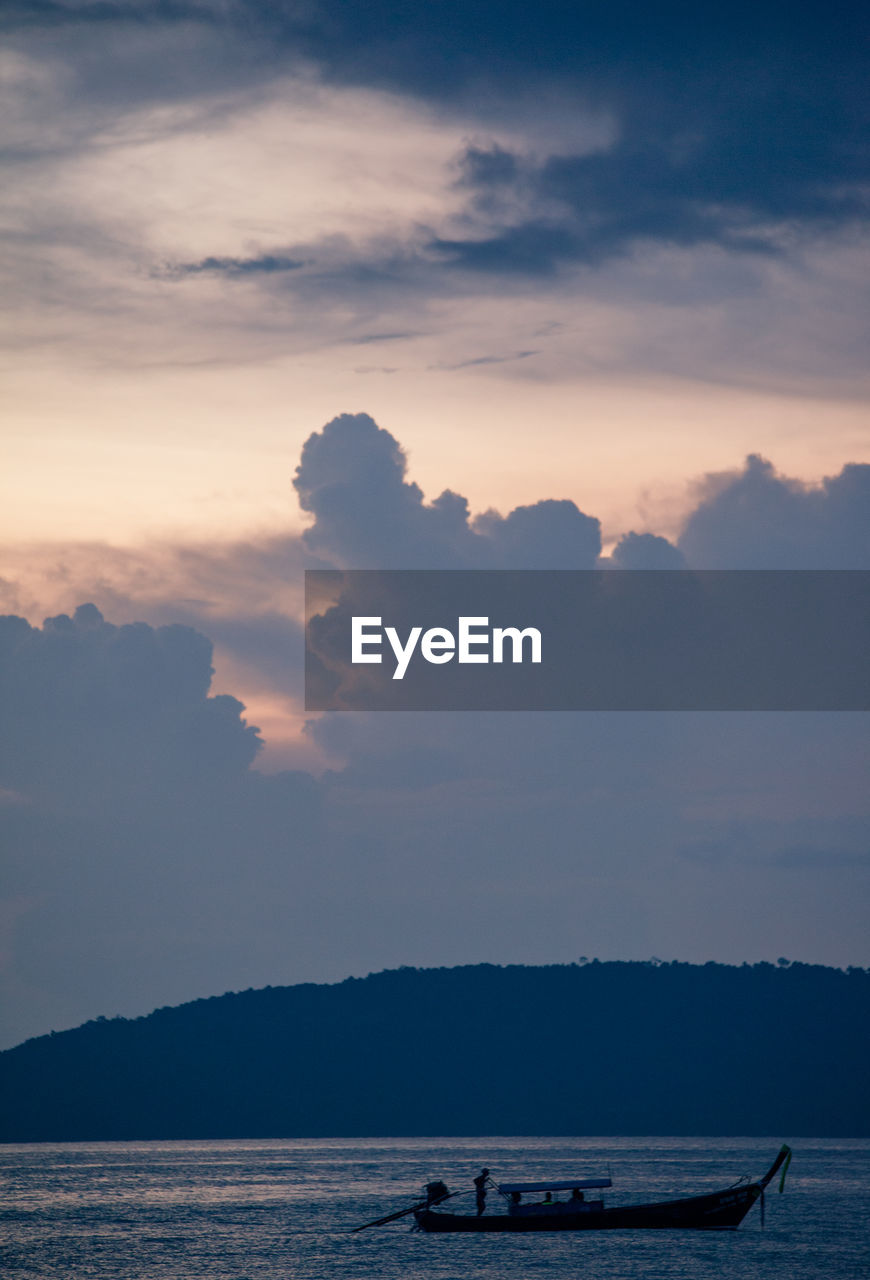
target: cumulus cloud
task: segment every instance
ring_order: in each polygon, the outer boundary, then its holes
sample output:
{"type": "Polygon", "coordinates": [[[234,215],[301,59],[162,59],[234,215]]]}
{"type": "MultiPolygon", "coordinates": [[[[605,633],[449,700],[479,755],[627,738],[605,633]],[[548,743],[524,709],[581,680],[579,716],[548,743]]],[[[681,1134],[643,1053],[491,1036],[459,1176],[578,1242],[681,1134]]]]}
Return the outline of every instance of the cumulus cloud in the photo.
{"type": "Polygon", "coordinates": [[[301,652],[302,573],[305,568],[591,568],[599,564],[615,568],[867,568],[870,467],[852,463],[815,486],[782,474],[755,454],[741,468],[703,478],[691,486],[691,504],[676,544],[651,531],[622,533],[609,556],[602,559],[600,522],[566,498],[544,498],[503,513],[492,509],[473,513],[465,496],[449,489],[430,500],[409,474],[408,458],[399,440],[364,413],[344,413],[307,437],[293,483],[299,506],[311,522],[306,531],[222,543],[150,544],[136,549],[97,544],[35,545],[5,550],[0,605],[35,618],[48,609],[71,612],[85,596],[120,621],[179,622],[208,633],[221,650],[267,675],[287,692],[299,690],[296,669],[301,652]]]}
{"type": "MultiPolygon", "coordinates": [[[[465,497],[448,490],[428,504],[418,486],[406,478],[407,460],[399,442],[366,414],[343,414],[307,439],[294,482],[302,509],[316,518],[303,538],[308,549],[347,568],[592,568],[601,552],[600,522],[568,500],[544,499],[503,514],[491,510],[472,517],[465,497]]],[[[728,568],[865,568],[870,566],[870,465],[846,464],[839,474],[814,485],[781,475],[770,462],[752,454],[741,470],[709,476],[694,485],[694,502],[675,546],[660,534],[628,532],[618,540],[608,564],[623,569],[728,568]]]]}
{"type": "Polygon", "coordinates": [[[467,499],[447,489],[429,504],[416,484],[406,480],[407,460],[398,442],[365,414],[342,414],[306,440],[294,482],[302,509],[316,518],[303,537],[310,550],[333,557],[342,567],[373,568],[580,568],[593,566],[601,548],[599,520],[582,514],[570,500],[548,500],[517,508],[505,516],[491,510],[471,519],[467,499]]]}
{"type": "Polygon", "coordinates": [[[248,769],[261,745],[257,730],[242,720],[242,704],[231,696],[210,697],[212,643],[191,628],[180,626],[153,628],[141,622],[119,627],[107,623],[91,603],[68,615],[47,619],[41,630],[14,616],[0,619],[0,721],[3,725],[0,770],[15,789],[57,803],[61,795],[76,806],[93,803],[95,792],[103,796],[115,786],[163,794],[166,788],[187,788],[206,776],[211,782],[236,777],[248,769]]]}
{"type": "Polygon", "coordinates": [[[613,568],[860,568],[868,565],[868,466],[851,463],[815,486],[781,474],[755,454],[739,469],[703,478],[691,486],[691,504],[676,545],[653,531],[624,533],[602,561],[600,522],[565,498],[544,498],[503,513],[491,509],[473,514],[466,497],[450,489],[430,500],[411,476],[402,443],[365,413],[341,414],[306,439],[293,482],[300,509],[312,521],[306,531],[222,543],[152,544],[135,549],[93,544],[37,545],[5,550],[0,605],[35,618],[47,609],[71,612],[85,595],[121,621],[180,622],[208,633],[220,650],[264,673],[286,691],[298,691],[297,665],[301,653],[302,573],[305,568],[590,568],[599,563],[613,568]]]}
{"type": "Polygon", "coordinates": [[[505,517],[493,512],[484,513],[474,521],[475,532],[489,541],[493,549],[492,553],[498,567],[576,569],[593,567],[601,549],[600,523],[597,518],[584,515],[572,501],[548,499],[528,506],[517,507],[505,517]]]}
{"type": "Polygon", "coordinates": [[[807,484],[779,474],[770,462],[757,455],[750,455],[740,471],[708,476],[699,486],[699,502],[686,521],[679,538],[679,547],[690,566],[704,568],[860,569],[870,567],[870,465],[847,464],[837,476],[825,478],[820,485],[807,484]]]}
{"type": "Polygon", "coordinates": [[[664,537],[648,533],[639,534],[633,531],[624,535],[615,546],[610,558],[612,566],[622,569],[680,569],[685,567],[685,562],[681,552],[664,537]]]}
{"type": "Polygon", "coordinates": [[[88,598],[119,623],[146,621],[156,627],[177,623],[207,634],[215,645],[219,684],[227,690],[230,666],[236,683],[241,677],[246,692],[269,690],[301,698],[303,568],[326,568],[332,563],[308,551],[297,533],[224,542],[151,543],[136,547],[118,547],[99,543],[29,544],[4,549],[6,580],[0,579],[0,610],[22,614],[34,621],[48,611],[73,613],[82,598],[88,598]]]}
{"type": "Polygon", "coordinates": [[[468,526],[468,509],[465,500],[447,492],[427,505],[418,486],[405,480],[406,458],[397,440],[365,414],[342,414],[306,440],[293,483],[302,509],[316,518],[303,537],[309,549],[357,567],[398,566],[429,567],[440,562],[461,563],[469,551],[472,536],[468,526]]]}
{"type": "Polygon", "coordinates": [[[297,773],[265,778],[250,768],[261,744],[257,729],[244,722],[242,704],[230,695],[210,695],[212,642],[188,626],[111,625],[92,604],[34,627],[17,617],[0,618],[0,778],[15,803],[0,806],[0,840],[6,853],[7,892],[17,917],[11,964],[1,973],[5,1001],[15,1033],[24,1034],[94,1013],[95,1003],[111,1008],[211,987],[218,973],[229,986],[239,968],[262,979],[295,947],[285,935],[312,886],[311,856],[318,805],[313,780],[297,773]]]}

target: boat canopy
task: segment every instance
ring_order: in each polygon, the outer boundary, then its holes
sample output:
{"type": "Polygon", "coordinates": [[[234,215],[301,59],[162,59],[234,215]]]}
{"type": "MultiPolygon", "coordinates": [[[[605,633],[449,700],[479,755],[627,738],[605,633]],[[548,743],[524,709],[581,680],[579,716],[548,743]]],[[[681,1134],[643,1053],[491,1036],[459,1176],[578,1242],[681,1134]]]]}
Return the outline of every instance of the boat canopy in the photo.
{"type": "Polygon", "coordinates": [[[571,1190],[578,1189],[585,1190],[612,1187],[611,1179],[581,1179],[527,1183],[499,1183],[499,1190],[504,1193],[509,1194],[516,1192],[523,1193],[571,1190]]]}

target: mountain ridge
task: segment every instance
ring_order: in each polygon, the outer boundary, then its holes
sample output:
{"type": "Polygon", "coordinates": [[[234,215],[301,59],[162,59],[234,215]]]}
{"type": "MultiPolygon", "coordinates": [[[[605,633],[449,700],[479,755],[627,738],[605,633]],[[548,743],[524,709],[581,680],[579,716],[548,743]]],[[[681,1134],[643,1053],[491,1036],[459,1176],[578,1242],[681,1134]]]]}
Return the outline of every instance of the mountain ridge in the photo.
{"type": "Polygon", "coordinates": [[[423,969],[404,967],[332,983],[250,989],[164,1007],[138,1018],[99,1018],[67,1031],[34,1038],[0,1054],[0,1142],[205,1138],[397,1136],[459,1134],[609,1134],[870,1137],[870,1106],[863,1080],[870,1051],[870,971],[794,963],[729,965],[616,961],[537,966],[485,964],[423,969]]]}

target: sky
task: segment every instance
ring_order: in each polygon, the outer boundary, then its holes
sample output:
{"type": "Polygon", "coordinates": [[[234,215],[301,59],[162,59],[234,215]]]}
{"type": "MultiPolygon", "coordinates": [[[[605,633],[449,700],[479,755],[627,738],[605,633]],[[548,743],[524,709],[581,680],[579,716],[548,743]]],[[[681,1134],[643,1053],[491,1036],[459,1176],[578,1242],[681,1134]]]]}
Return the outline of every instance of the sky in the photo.
{"type": "Polygon", "coordinates": [[[299,4],[230,0],[15,0],[0,12],[0,260],[2,264],[0,540],[0,828],[7,861],[0,960],[8,1019],[2,1041],[242,987],[339,978],[391,965],[657,957],[868,964],[867,718],[862,715],[305,715],[302,706],[301,579],[304,567],[870,568],[870,435],[868,431],[867,12],[857,5],[579,3],[299,4]]]}

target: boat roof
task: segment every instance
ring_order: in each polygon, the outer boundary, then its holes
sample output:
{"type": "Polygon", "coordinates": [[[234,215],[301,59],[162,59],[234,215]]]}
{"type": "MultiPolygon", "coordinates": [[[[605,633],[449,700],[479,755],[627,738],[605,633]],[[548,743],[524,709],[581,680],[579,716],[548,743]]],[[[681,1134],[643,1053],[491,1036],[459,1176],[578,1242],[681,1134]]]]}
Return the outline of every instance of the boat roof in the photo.
{"type": "Polygon", "coordinates": [[[576,1188],[582,1190],[612,1187],[612,1183],[610,1178],[604,1179],[578,1179],[529,1183],[499,1183],[499,1190],[509,1194],[515,1192],[523,1193],[528,1192],[572,1190],[576,1188]]]}

